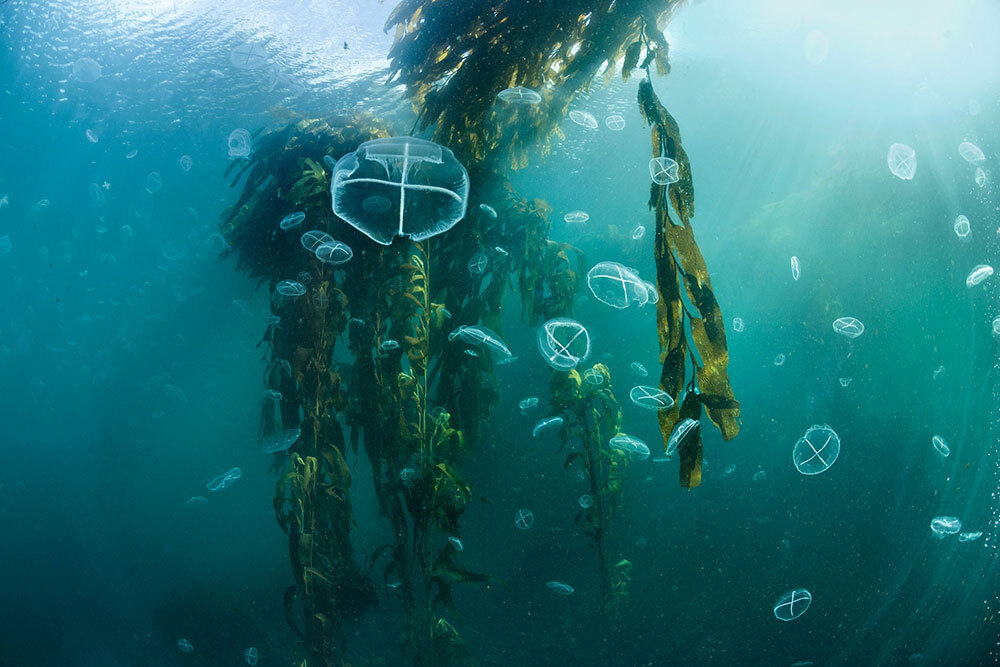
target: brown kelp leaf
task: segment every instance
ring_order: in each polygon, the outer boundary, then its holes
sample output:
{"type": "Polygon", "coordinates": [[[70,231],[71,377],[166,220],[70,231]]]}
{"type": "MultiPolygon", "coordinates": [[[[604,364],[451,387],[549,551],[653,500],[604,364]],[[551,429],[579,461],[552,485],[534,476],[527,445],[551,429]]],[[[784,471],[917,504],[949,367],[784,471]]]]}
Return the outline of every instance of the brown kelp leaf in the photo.
{"type": "Polygon", "coordinates": [[[636,39],[628,48],[625,54],[624,61],[622,68],[622,76],[624,81],[628,81],[633,69],[637,66],[642,46],[642,42],[636,39]]]}

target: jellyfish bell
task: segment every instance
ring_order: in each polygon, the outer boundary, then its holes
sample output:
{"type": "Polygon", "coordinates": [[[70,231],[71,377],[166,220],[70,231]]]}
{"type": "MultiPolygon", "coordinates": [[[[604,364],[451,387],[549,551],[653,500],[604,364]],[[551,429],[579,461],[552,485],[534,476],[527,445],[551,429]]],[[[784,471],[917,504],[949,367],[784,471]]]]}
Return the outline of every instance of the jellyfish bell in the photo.
{"type": "Polygon", "coordinates": [[[390,245],[397,236],[421,241],[447,231],[465,217],[470,183],[467,171],[450,150],[433,142],[413,137],[403,136],[368,141],[338,160],[333,170],[331,189],[333,213],[380,245],[390,245]]]}

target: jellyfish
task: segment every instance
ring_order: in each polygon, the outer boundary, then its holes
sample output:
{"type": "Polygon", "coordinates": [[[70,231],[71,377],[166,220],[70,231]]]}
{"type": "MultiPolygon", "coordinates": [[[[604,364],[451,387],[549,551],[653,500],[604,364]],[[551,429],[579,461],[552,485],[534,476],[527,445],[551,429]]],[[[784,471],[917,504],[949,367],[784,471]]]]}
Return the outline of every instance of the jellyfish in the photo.
{"type": "Polygon", "coordinates": [[[798,588],[787,592],[780,597],[774,604],[773,612],[777,619],[783,621],[791,621],[798,618],[807,611],[812,601],[812,596],[810,592],[803,588],[798,588]]]}
{"type": "Polygon", "coordinates": [[[969,219],[964,215],[959,215],[954,222],[954,230],[956,235],[960,238],[965,239],[970,234],[971,228],[969,219]]]}
{"type": "Polygon", "coordinates": [[[231,159],[247,158],[252,151],[252,139],[250,133],[246,129],[238,128],[231,132],[228,138],[228,154],[231,159]]]}
{"type": "Polygon", "coordinates": [[[522,530],[529,530],[533,525],[535,518],[531,510],[522,508],[516,511],[514,522],[516,527],[522,530]]]}
{"type": "Polygon", "coordinates": [[[839,437],[828,425],[813,425],[805,433],[796,443],[792,451],[793,462],[797,470],[804,475],[814,475],[824,472],[830,468],[839,456],[841,442],[839,437]]]}
{"type": "Polygon", "coordinates": [[[299,225],[305,220],[306,216],[305,212],[293,212],[283,217],[279,223],[279,228],[283,230],[290,229],[299,225]]]}
{"type": "Polygon", "coordinates": [[[650,455],[650,451],[646,443],[639,439],[625,434],[620,434],[611,438],[609,442],[610,447],[632,454],[637,458],[641,460],[647,459],[650,455]]]}
{"type": "Polygon", "coordinates": [[[679,181],[679,164],[673,159],[661,156],[654,158],[649,161],[649,172],[652,179],[657,185],[668,185],[679,181]]]}
{"type": "Polygon", "coordinates": [[[327,242],[321,243],[314,249],[315,257],[325,264],[334,266],[338,266],[346,263],[353,258],[353,250],[346,244],[336,240],[327,242]]]}
{"type": "Polygon", "coordinates": [[[595,117],[591,114],[589,112],[577,110],[573,110],[569,112],[569,119],[576,124],[591,130],[596,130],[598,127],[598,123],[595,117]]]}
{"type": "Polygon", "coordinates": [[[613,131],[620,131],[624,129],[626,123],[624,118],[618,114],[612,114],[605,118],[605,124],[607,128],[613,131]]]}
{"type": "Polygon", "coordinates": [[[284,296],[293,297],[297,297],[305,294],[307,288],[300,282],[292,280],[283,280],[276,284],[276,292],[284,296]]]}
{"type": "Polygon", "coordinates": [[[578,210],[567,212],[563,217],[564,221],[569,224],[583,224],[589,221],[590,216],[586,211],[578,210]]]}
{"type": "Polygon", "coordinates": [[[429,141],[412,137],[394,137],[368,141],[336,162],[331,184],[333,212],[377,243],[388,246],[399,235],[419,242],[449,230],[465,216],[468,202],[469,178],[465,168],[449,149],[429,141]],[[389,208],[382,210],[366,209],[364,202],[373,196],[382,197],[390,203],[389,208]]]}
{"type": "Polygon", "coordinates": [[[910,180],[914,178],[917,164],[915,151],[910,147],[901,143],[895,143],[890,146],[888,154],[888,166],[893,175],[903,180],[910,180]]]}
{"type": "Polygon", "coordinates": [[[618,309],[624,309],[633,303],[643,306],[651,299],[651,291],[649,285],[639,277],[635,271],[616,262],[604,261],[594,265],[587,274],[587,284],[592,294],[598,301],[618,309]]]}
{"type": "Polygon", "coordinates": [[[533,89],[520,86],[514,86],[501,91],[496,95],[499,100],[508,104],[533,106],[539,104],[542,100],[541,95],[533,89]]]}
{"type": "Polygon", "coordinates": [[[93,59],[89,57],[83,57],[73,62],[70,76],[72,79],[81,83],[92,83],[101,78],[103,71],[101,65],[93,59]]]}
{"type": "Polygon", "coordinates": [[[970,142],[965,141],[958,145],[958,149],[959,153],[963,159],[970,163],[980,162],[985,160],[985,155],[981,149],[976,145],[970,142]]]}
{"type": "Polygon", "coordinates": [[[566,318],[556,318],[548,321],[538,330],[537,341],[539,351],[548,364],[557,370],[566,371],[571,370],[588,358],[590,353],[590,337],[585,327],[577,321],[566,318]]]}
{"type": "Polygon", "coordinates": [[[967,277],[966,281],[967,287],[971,288],[981,283],[993,274],[993,268],[987,265],[976,265],[971,271],[967,277]]]}
{"type": "Polygon", "coordinates": [[[853,317],[839,317],[833,323],[833,329],[838,333],[852,339],[860,337],[864,331],[864,326],[861,321],[853,317]]]}
{"type": "Polygon", "coordinates": [[[267,63],[268,57],[263,45],[256,43],[247,43],[236,47],[231,51],[230,60],[233,66],[239,69],[255,69],[264,65],[267,63]]]}
{"type": "Polygon", "coordinates": [[[665,391],[657,387],[638,385],[630,389],[630,398],[634,404],[645,409],[655,411],[670,409],[675,403],[674,399],[668,395],[665,391]]]}

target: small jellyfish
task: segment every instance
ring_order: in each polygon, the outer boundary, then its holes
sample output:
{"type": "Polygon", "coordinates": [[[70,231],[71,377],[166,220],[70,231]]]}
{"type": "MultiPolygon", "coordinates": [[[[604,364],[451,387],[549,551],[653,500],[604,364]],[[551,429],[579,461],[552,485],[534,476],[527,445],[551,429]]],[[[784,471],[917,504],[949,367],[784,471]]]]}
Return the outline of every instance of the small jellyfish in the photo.
{"type": "Polygon", "coordinates": [[[268,60],[267,52],[262,44],[256,43],[248,43],[237,46],[230,52],[230,60],[232,65],[239,69],[255,69],[265,65],[268,60]]]}
{"type": "Polygon", "coordinates": [[[253,666],[258,664],[259,656],[258,649],[254,647],[248,647],[244,652],[244,658],[247,664],[253,666]]]}
{"type": "Polygon", "coordinates": [[[639,377],[648,377],[648,372],[644,365],[639,362],[632,362],[630,366],[631,370],[639,377]]]}
{"type": "Polygon", "coordinates": [[[292,280],[283,280],[276,284],[276,292],[284,296],[291,297],[297,297],[306,294],[306,287],[300,282],[292,280]]]}
{"type": "Polygon", "coordinates": [[[537,407],[539,403],[539,398],[533,396],[522,399],[519,403],[519,407],[522,413],[526,413],[531,410],[537,407]]]}
{"type": "Polygon", "coordinates": [[[185,507],[190,508],[194,508],[208,503],[208,500],[202,496],[191,496],[185,503],[185,507]]]}
{"type": "Polygon", "coordinates": [[[802,437],[795,444],[792,454],[793,462],[797,470],[804,475],[815,475],[824,472],[830,468],[839,456],[841,445],[840,437],[828,425],[814,425],[808,429],[802,437]]]}
{"type": "Polygon", "coordinates": [[[962,524],[960,520],[956,517],[948,516],[937,516],[932,519],[930,525],[933,535],[939,539],[943,539],[949,535],[956,534],[961,530],[962,524]]]}
{"type": "Polygon", "coordinates": [[[985,155],[981,149],[976,145],[970,142],[965,141],[958,145],[958,149],[959,153],[963,159],[970,163],[980,162],[985,160],[985,155]]]}
{"type": "Polygon", "coordinates": [[[987,177],[985,171],[981,167],[977,167],[975,175],[975,183],[980,187],[984,187],[987,181],[987,177]]]}
{"type": "Polygon", "coordinates": [[[945,366],[941,365],[932,372],[932,379],[937,380],[945,371],[945,366]]]}
{"type": "Polygon", "coordinates": [[[542,100],[541,95],[533,89],[520,86],[514,86],[501,91],[497,94],[497,98],[501,101],[507,104],[533,106],[539,104],[542,100]]]}
{"type": "Polygon", "coordinates": [[[641,225],[637,225],[632,233],[632,240],[640,240],[645,236],[646,230],[645,226],[641,225]]]}
{"type": "Polygon", "coordinates": [[[568,596],[574,594],[574,588],[567,583],[555,580],[547,581],[546,585],[550,590],[562,596],[568,596]]]}
{"type": "Polygon", "coordinates": [[[761,469],[754,473],[752,477],[752,481],[759,481],[765,478],[767,474],[766,470],[761,469]]]}
{"type": "Polygon", "coordinates": [[[230,159],[238,159],[248,157],[252,149],[252,139],[250,133],[246,129],[238,128],[231,132],[227,140],[228,146],[228,154],[230,159]]]}
{"type": "Polygon", "coordinates": [[[967,287],[971,288],[981,283],[993,274],[994,271],[992,267],[987,265],[976,265],[971,271],[967,277],[966,281],[967,287]]]}
{"type": "Polygon", "coordinates": [[[960,215],[955,219],[954,226],[955,234],[960,238],[964,239],[969,236],[971,229],[970,220],[964,215],[960,215]]]}
{"type": "Polygon", "coordinates": [[[796,256],[792,256],[790,260],[791,272],[794,281],[799,281],[801,274],[801,267],[799,258],[796,256]]]}
{"type": "Polygon", "coordinates": [[[334,266],[338,266],[346,263],[353,258],[353,250],[345,243],[338,241],[320,243],[314,250],[314,254],[322,263],[334,266]]]}
{"type": "MultiPolygon", "coordinates": [[[[994,337],[1000,337],[1000,316],[998,316],[992,320],[992,333],[994,337]]],[[[1,247],[0,249],[0,255],[4,254],[1,247]]],[[[0,238],[0,244],[2,244],[2,238],[0,238]]]]}
{"type": "Polygon", "coordinates": [[[310,252],[314,252],[317,247],[324,243],[331,243],[336,240],[328,233],[317,230],[311,230],[306,232],[301,236],[300,241],[303,247],[310,252]]]}
{"type": "Polygon", "coordinates": [[[737,333],[743,332],[745,329],[745,323],[743,319],[739,317],[734,317],[732,324],[733,331],[737,333]]]}
{"type": "Polygon", "coordinates": [[[605,376],[596,368],[591,368],[583,373],[583,381],[592,386],[600,386],[604,384],[605,380],[605,376]]]}
{"type": "Polygon", "coordinates": [[[810,592],[803,588],[798,588],[784,593],[774,604],[773,611],[776,618],[782,621],[791,621],[797,619],[805,613],[811,604],[812,600],[812,596],[810,592]]]}
{"type": "Polygon", "coordinates": [[[839,380],[840,385],[845,388],[849,386],[853,379],[852,377],[840,377],[839,380]]]}
{"type": "Polygon", "coordinates": [[[546,321],[539,329],[537,337],[537,343],[539,351],[547,363],[556,370],[569,371],[588,358],[591,350],[590,336],[582,324],[574,320],[566,318],[557,318],[546,321]]]}
{"type": "Polygon", "coordinates": [[[588,494],[584,494],[579,497],[578,502],[579,506],[583,509],[589,509],[593,504],[593,498],[588,494]]]}
{"type": "Polygon", "coordinates": [[[593,296],[602,303],[618,309],[624,309],[635,303],[642,306],[649,302],[655,292],[648,283],[641,279],[635,271],[617,262],[603,261],[594,265],[587,273],[587,284],[593,296]]]}
{"type": "Polygon", "coordinates": [[[785,363],[786,359],[786,354],[780,353],[773,359],[773,364],[780,367],[785,363]]]}
{"type": "Polygon", "coordinates": [[[665,157],[657,157],[650,160],[648,166],[651,178],[657,185],[668,185],[679,181],[679,165],[675,160],[665,157]]]}
{"type": "Polygon", "coordinates": [[[966,542],[978,540],[984,533],[981,531],[976,531],[974,532],[963,532],[959,534],[959,542],[966,542]]]}
{"type": "Polygon", "coordinates": [[[89,57],[83,57],[73,62],[71,71],[70,78],[81,83],[92,83],[101,78],[103,71],[101,65],[93,59],[89,57]]]}
{"type": "Polygon", "coordinates": [[[620,131],[624,129],[626,123],[624,118],[618,114],[612,114],[605,118],[605,124],[607,128],[613,131],[620,131]]]}
{"type": "Polygon", "coordinates": [[[563,217],[565,222],[571,224],[583,224],[589,221],[590,216],[587,212],[580,210],[576,210],[566,213],[563,217]]]}
{"type": "Polygon", "coordinates": [[[538,437],[544,432],[560,428],[564,422],[564,418],[557,416],[543,418],[537,422],[532,431],[532,437],[538,437]]]}
{"type": "Polygon", "coordinates": [[[514,523],[516,527],[522,530],[529,530],[533,525],[535,518],[531,510],[522,508],[517,510],[515,514],[514,523]]]}
{"type": "Polygon", "coordinates": [[[430,411],[429,416],[432,422],[438,426],[443,427],[447,425],[451,418],[451,416],[447,409],[442,406],[436,406],[430,411]]]}
{"type": "Polygon", "coordinates": [[[460,552],[464,550],[464,545],[460,538],[453,536],[448,536],[448,542],[455,550],[460,552]]]}
{"type": "Polygon", "coordinates": [[[99,142],[99,138],[95,132],[90,129],[85,130],[85,135],[88,141],[95,144],[99,142]]]}
{"type": "Polygon", "coordinates": [[[279,228],[283,230],[287,230],[295,227],[302,223],[306,219],[306,214],[303,212],[293,212],[283,217],[279,223],[279,228]]]}
{"type": "Polygon", "coordinates": [[[229,470],[215,477],[206,484],[206,488],[212,492],[219,492],[229,487],[242,476],[242,470],[238,467],[234,467],[229,470]]]}
{"type": "Polygon", "coordinates": [[[888,166],[893,175],[903,180],[910,180],[914,178],[917,164],[916,154],[913,148],[901,143],[895,143],[890,146],[888,154],[888,166]]]}
{"type": "Polygon", "coordinates": [[[184,638],[177,639],[177,644],[178,650],[182,653],[188,654],[194,652],[194,646],[188,639],[184,638]]]}
{"type": "Polygon", "coordinates": [[[162,188],[163,183],[161,175],[158,172],[154,171],[148,174],[146,180],[146,185],[145,190],[150,194],[157,192],[162,188]]]}
{"type": "Polygon", "coordinates": [[[645,409],[653,411],[667,410],[674,406],[675,401],[663,390],[657,387],[638,385],[631,389],[629,395],[632,402],[636,405],[645,409]]]}
{"type": "Polygon", "coordinates": [[[736,469],[736,465],[734,464],[728,464],[723,471],[723,476],[728,476],[734,473],[736,469]]]}
{"type": "Polygon", "coordinates": [[[692,432],[700,426],[699,421],[691,418],[686,418],[675,426],[667,442],[666,453],[668,457],[673,455],[688,436],[692,432]]]}
{"type": "Polygon", "coordinates": [[[480,204],[480,208],[486,215],[492,219],[496,219],[498,216],[497,211],[492,207],[487,204],[483,203],[484,204],[480,204]]]}
{"type": "Polygon", "coordinates": [[[399,477],[401,481],[405,482],[409,482],[415,480],[417,476],[417,473],[415,469],[407,467],[400,470],[399,477]]]}
{"type": "Polygon", "coordinates": [[[264,397],[276,402],[281,400],[283,396],[281,392],[273,389],[268,388],[264,390],[264,397]]]}
{"type": "Polygon", "coordinates": [[[477,253],[472,256],[468,262],[468,270],[473,275],[482,275],[484,272],[488,264],[488,259],[484,253],[477,253]]]}
{"type": "Polygon", "coordinates": [[[646,460],[650,455],[650,451],[646,443],[639,439],[625,434],[620,434],[611,438],[609,442],[610,447],[633,455],[640,460],[646,460]]]}
{"type": "Polygon", "coordinates": [[[393,339],[385,339],[379,346],[380,351],[384,353],[401,348],[400,347],[400,344],[397,340],[393,339]]]}
{"type": "Polygon", "coordinates": [[[193,158],[189,155],[185,154],[180,157],[178,161],[181,168],[184,172],[190,171],[193,166],[193,158]]]}
{"type": "Polygon", "coordinates": [[[596,130],[598,127],[598,123],[595,117],[591,114],[589,112],[577,110],[573,110],[569,112],[569,119],[576,124],[591,130],[596,130]]]}
{"type": "Polygon", "coordinates": [[[125,155],[125,159],[131,159],[137,156],[138,152],[140,152],[136,149],[134,149],[130,151],[125,155]]]}
{"type": "Polygon", "coordinates": [[[833,322],[833,329],[838,333],[852,339],[860,337],[864,331],[864,326],[861,321],[853,317],[840,317],[833,322]]]}
{"type": "Polygon", "coordinates": [[[934,435],[932,438],[932,445],[938,454],[943,458],[949,457],[951,452],[950,448],[944,439],[938,435],[934,435]]]}

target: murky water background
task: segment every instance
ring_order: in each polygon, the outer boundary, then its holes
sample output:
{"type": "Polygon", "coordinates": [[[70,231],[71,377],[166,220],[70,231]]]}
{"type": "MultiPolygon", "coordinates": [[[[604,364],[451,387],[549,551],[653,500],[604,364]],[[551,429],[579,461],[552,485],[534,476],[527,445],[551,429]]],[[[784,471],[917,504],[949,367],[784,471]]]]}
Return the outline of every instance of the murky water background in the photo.
{"type": "MultiPolygon", "coordinates": [[[[653,84],[680,124],[696,181],[695,229],[727,321],[743,318],[745,331],[728,331],[731,381],[742,406],[743,432],[730,444],[705,427],[706,482],[693,492],[678,488],[676,462],[630,466],[618,534],[634,565],[634,588],[625,632],[603,633],[592,549],[573,522],[581,486],[564,471],[556,443],[529,437],[535,419],[520,415],[518,399],[545,394],[549,372],[535,353],[534,333],[510,307],[504,337],[521,362],[497,370],[504,396],[466,470],[482,498],[462,518],[468,562],[503,579],[510,588],[458,590],[466,638],[487,664],[910,664],[980,664],[994,661],[997,635],[998,380],[992,322],[1000,312],[996,277],[970,290],[964,278],[975,265],[997,263],[1000,96],[997,7],[985,2],[848,3],[706,0],[683,9],[671,29],[673,73],[653,84]],[[843,440],[840,458],[827,473],[805,478],[791,463],[791,446],[814,423],[829,423],[843,440]],[[775,620],[771,608],[780,594],[800,586],[814,595],[808,614],[788,625],[775,620]],[[886,151],[896,141],[915,148],[919,167],[913,181],[896,180],[886,166],[886,151]],[[928,524],[935,515],[957,515],[978,541],[934,540],[928,524]],[[984,186],[956,149],[966,139],[984,149],[984,186]],[[854,341],[835,334],[830,323],[845,314],[865,322],[865,334],[854,341]],[[531,531],[518,531],[511,518],[523,506],[537,517],[531,531]],[[551,578],[573,583],[575,595],[559,598],[544,587],[551,578]],[[952,228],[959,213],[970,218],[971,234],[960,240],[952,228]],[[938,433],[952,452],[943,460],[930,443],[938,433]],[[802,278],[793,281],[788,261],[800,258],[802,278]]],[[[8,2],[0,7],[0,236],[10,237],[10,252],[0,256],[0,567],[0,663],[14,665],[237,665],[249,645],[260,649],[260,664],[292,664],[296,643],[281,614],[281,593],[290,582],[286,543],[270,510],[274,479],[256,441],[267,295],[214,253],[219,212],[236,197],[224,178],[229,132],[274,125],[290,110],[305,115],[369,109],[408,130],[412,110],[384,80],[388,2],[8,2]],[[185,506],[210,478],[238,464],[243,478],[202,506],[185,506]],[[268,62],[250,71],[233,66],[231,50],[246,43],[263,44],[268,62]],[[86,84],[70,78],[72,63],[85,56],[101,63],[102,78],[86,84]],[[159,173],[163,189],[149,193],[149,172],[159,173]],[[181,636],[197,648],[185,656],[176,647],[181,636]]],[[[649,139],[636,110],[634,81],[595,88],[573,104],[602,121],[597,132],[567,122],[552,155],[513,178],[521,194],[549,199],[556,212],[552,237],[582,247],[590,262],[616,260],[653,276],[651,216],[647,210],[649,139]],[[585,226],[565,225],[561,215],[579,208],[591,214],[585,226]],[[607,131],[602,119],[616,112],[626,119],[622,133],[607,131]],[[641,241],[630,238],[639,223],[651,229],[641,241]]],[[[584,299],[574,315],[590,329],[595,352],[627,389],[635,360],[658,370],[652,309],[616,312],[584,299]]],[[[386,600],[348,638],[353,664],[394,664],[399,612],[386,600]]],[[[375,512],[362,456],[352,491],[364,549],[377,544],[387,528],[375,512]]],[[[652,444],[660,442],[655,420],[626,405],[628,431],[652,444]]]]}

